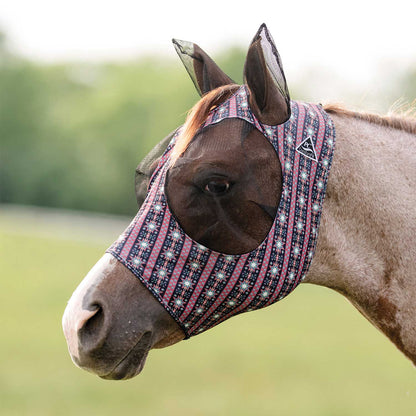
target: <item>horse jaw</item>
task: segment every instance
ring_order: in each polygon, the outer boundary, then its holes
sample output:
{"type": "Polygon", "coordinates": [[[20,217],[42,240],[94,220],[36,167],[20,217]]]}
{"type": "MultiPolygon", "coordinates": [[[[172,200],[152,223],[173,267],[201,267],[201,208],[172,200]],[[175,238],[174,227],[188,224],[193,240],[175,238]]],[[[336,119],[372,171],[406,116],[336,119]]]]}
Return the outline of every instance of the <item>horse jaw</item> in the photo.
{"type": "Polygon", "coordinates": [[[185,338],[182,330],[159,303],[131,272],[110,254],[105,254],[90,271],[72,295],[65,310],[62,321],[63,329],[71,358],[76,365],[105,379],[123,379],[130,378],[140,373],[143,368],[148,352],[153,348],[162,348],[173,344],[185,338]]]}

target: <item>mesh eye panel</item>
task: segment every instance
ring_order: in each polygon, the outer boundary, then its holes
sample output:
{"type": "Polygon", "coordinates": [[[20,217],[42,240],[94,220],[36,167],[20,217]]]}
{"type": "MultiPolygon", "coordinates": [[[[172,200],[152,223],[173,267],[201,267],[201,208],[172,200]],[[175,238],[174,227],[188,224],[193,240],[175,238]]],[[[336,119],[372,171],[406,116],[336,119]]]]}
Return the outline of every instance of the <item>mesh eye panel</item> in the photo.
{"type": "Polygon", "coordinates": [[[308,271],[315,249],[326,186],[334,152],[335,132],[333,123],[321,106],[299,102],[291,102],[291,118],[282,125],[270,126],[260,123],[249,107],[246,86],[242,86],[231,98],[210,112],[205,127],[229,118],[239,118],[249,123],[266,137],[275,149],[282,167],[282,195],[273,225],[264,241],[253,251],[240,255],[229,255],[211,250],[195,241],[187,235],[170,211],[165,194],[165,183],[172,143],[162,156],[151,181],[146,199],[137,215],[127,229],[107,251],[132,271],[179,324],[188,337],[198,334],[237,314],[267,306],[283,298],[297,287],[308,271]]]}

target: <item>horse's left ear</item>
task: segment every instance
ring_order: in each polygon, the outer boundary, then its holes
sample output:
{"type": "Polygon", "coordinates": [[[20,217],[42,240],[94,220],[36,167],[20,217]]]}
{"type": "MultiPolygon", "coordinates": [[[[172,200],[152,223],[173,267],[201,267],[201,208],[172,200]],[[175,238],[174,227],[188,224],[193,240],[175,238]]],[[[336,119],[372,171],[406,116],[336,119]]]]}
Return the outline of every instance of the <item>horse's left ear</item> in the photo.
{"type": "Polygon", "coordinates": [[[234,81],[226,75],[208,55],[195,43],[173,39],[172,41],[178,54],[191,78],[200,96],[218,87],[230,84],[234,84],[234,81]]]}
{"type": "Polygon", "coordinates": [[[262,24],[252,41],[247,54],[244,70],[244,78],[249,90],[249,102],[252,110],[258,119],[263,123],[269,125],[276,125],[281,124],[288,120],[291,114],[290,105],[290,98],[282,65],[280,58],[273,40],[265,24],[262,24]]]}

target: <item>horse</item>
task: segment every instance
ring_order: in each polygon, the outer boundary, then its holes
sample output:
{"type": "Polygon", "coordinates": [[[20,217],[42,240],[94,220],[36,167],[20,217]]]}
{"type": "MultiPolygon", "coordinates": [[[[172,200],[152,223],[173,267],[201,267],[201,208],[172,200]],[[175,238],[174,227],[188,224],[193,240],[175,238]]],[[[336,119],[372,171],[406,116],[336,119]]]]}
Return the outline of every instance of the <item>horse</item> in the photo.
{"type": "MultiPolygon", "coordinates": [[[[184,126],[167,137],[137,169],[136,191],[139,204],[143,202],[144,188],[147,195],[135,221],[161,208],[152,198],[159,183],[172,215],[187,236],[198,244],[199,256],[203,257],[207,248],[219,258],[239,258],[263,245],[274,228],[285,196],[284,178],[286,170],[284,159],[265,137],[265,132],[241,119],[232,117],[205,126],[214,111],[220,113],[224,105],[243,89],[247,92],[248,108],[262,126],[277,126],[276,131],[282,132],[290,119],[294,106],[290,101],[281,62],[267,27],[262,25],[250,45],[245,62],[243,87],[235,84],[197,44],[175,40],[174,45],[201,97],[189,114],[184,126]]],[[[345,296],[370,322],[387,336],[406,357],[416,364],[416,155],[415,147],[416,120],[402,116],[382,116],[351,111],[337,105],[328,105],[321,109],[314,107],[315,117],[326,113],[336,132],[336,148],[323,202],[316,244],[310,252],[313,256],[306,273],[289,287],[287,278],[280,289],[287,294],[298,284],[315,284],[330,288],[345,296]]],[[[123,262],[122,258],[110,250],[93,267],[70,298],[63,317],[63,328],[71,357],[76,365],[106,379],[127,379],[140,374],[150,349],[167,347],[189,337],[190,330],[168,307],[157,288],[147,283],[154,279],[185,292],[186,286],[196,285],[207,299],[212,296],[211,308],[226,309],[233,301],[207,286],[207,274],[195,282],[186,280],[184,266],[158,267],[151,255],[144,265],[123,262]],[[147,282],[141,275],[150,270],[147,282]]],[[[198,298],[177,297],[176,307],[197,308],[198,298]]],[[[137,234],[132,250],[147,250],[148,240],[137,234]]],[[[167,265],[175,250],[159,253],[167,265]]],[[[315,152],[314,143],[304,142],[303,152],[315,152]]],[[[135,230],[134,220],[125,233],[123,243],[135,230]]],[[[248,285],[237,276],[240,292],[248,285]]],[[[149,221],[146,235],[151,235],[155,224],[149,221]]],[[[175,260],[185,263],[189,251],[175,260]]],[[[176,237],[174,232],[170,237],[172,246],[176,237]]],[[[308,164],[315,163],[309,154],[308,164]]],[[[258,296],[265,294],[257,287],[258,296]]],[[[218,273],[214,279],[225,278],[218,273]]],[[[303,143],[295,143],[298,150],[303,143]]],[[[157,239],[158,251],[162,249],[157,239]]]]}

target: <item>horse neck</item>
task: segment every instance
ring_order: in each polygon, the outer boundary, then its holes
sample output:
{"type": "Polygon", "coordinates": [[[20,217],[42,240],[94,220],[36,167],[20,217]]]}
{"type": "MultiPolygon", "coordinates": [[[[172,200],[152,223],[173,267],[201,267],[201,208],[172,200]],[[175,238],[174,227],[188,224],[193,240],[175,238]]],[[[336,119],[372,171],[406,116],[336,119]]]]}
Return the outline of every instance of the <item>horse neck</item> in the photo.
{"type": "Polygon", "coordinates": [[[326,286],[343,294],[357,307],[362,314],[391,339],[400,350],[416,364],[416,249],[416,153],[414,149],[416,137],[401,130],[379,126],[353,117],[333,115],[337,136],[336,149],[324,203],[319,236],[315,256],[305,282],[326,286]]]}

